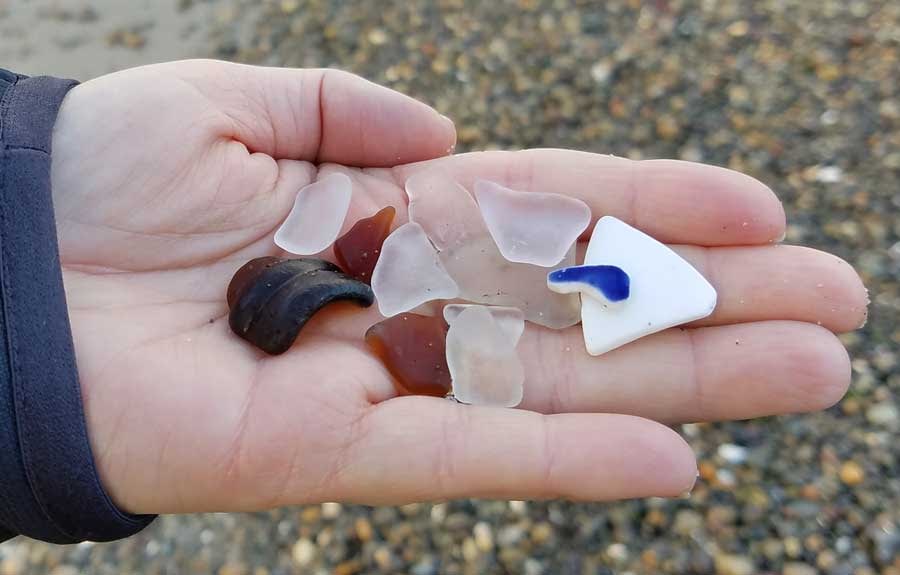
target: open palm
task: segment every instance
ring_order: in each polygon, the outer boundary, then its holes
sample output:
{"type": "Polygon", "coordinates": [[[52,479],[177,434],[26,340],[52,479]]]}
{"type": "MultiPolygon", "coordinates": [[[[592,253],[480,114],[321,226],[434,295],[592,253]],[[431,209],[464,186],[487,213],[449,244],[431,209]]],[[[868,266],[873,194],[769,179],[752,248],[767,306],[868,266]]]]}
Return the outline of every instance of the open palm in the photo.
{"type": "Polygon", "coordinates": [[[824,408],[842,397],[849,380],[848,357],[832,333],[856,328],[865,318],[866,293],[851,267],[834,256],[803,248],[774,245],[784,230],[784,214],[775,196],[756,180],[724,169],[673,161],[639,162],[571,151],[486,152],[445,157],[455,140],[452,124],[424,105],[348,74],[333,71],[264,69],[205,60],[138,68],[77,86],[64,102],[54,137],[53,183],[64,277],[92,447],[105,485],[121,507],[139,513],[256,509],[303,502],[337,500],[377,504],[462,497],[610,499],[653,495],[674,496],[690,488],[696,476],[695,460],[684,440],[664,425],[684,421],[735,419],[824,408]],[[345,226],[391,203],[406,220],[404,181],[413,172],[438,166],[467,185],[480,176],[520,189],[567,193],[588,202],[595,216],[614,215],[677,247],[718,288],[720,301],[714,315],[689,328],[665,331],[594,359],[585,353],[579,327],[557,332],[530,325],[519,347],[527,372],[524,410],[478,408],[429,397],[396,397],[387,372],[362,342],[366,328],[381,319],[376,309],[336,303],[314,317],[289,353],[269,358],[229,332],[224,294],[232,273],[252,257],[278,253],[271,235],[290,210],[298,188],[338,169],[354,180],[354,200],[345,226]]]}

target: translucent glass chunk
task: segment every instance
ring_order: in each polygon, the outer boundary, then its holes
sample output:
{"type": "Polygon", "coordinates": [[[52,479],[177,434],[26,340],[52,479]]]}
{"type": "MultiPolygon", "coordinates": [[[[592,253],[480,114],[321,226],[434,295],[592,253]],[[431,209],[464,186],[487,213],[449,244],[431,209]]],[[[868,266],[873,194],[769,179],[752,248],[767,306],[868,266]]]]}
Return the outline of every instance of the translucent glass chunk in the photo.
{"type": "Polygon", "coordinates": [[[381,254],[372,275],[372,286],[381,314],[387,317],[409,311],[426,302],[438,299],[454,299],[459,293],[458,286],[447,272],[421,226],[413,222],[402,225],[388,236],[381,247],[381,254]]]}
{"type": "Polygon", "coordinates": [[[488,234],[477,205],[467,190],[459,184],[440,172],[421,172],[408,178],[405,187],[409,200],[408,211],[410,220],[420,224],[436,248],[441,251],[455,248],[475,238],[488,234]]]}
{"type": "Polygon", "coordinates": [[[370,217],[359,220],[349,231],[334,242],[334,252],[335,258],[345,273],[363,282],[370,283],[373,270],[378,260],[383,243],[390,232],[390,228],[395,215],[395,207],[387,206],[370,217]]]}
{"type": "Polygon", "coordinates": [[[616,306],[608,306],[603,300],[590,297],[582,297],[582,325],[587,351],[593,355],[599,355],[642,337],[671,327],[706,317],[713,312],[718,298],[715,289],[695,268],[669,248],[655,239],[611,216],[599,220],[593,231],[585,259],[586,265],[612,265],[622,268],[630,277],[630,294],[627,300],[616,306]]]}
{"type": "Polygon", "coordinates": [[[317,254],[328,248],[337,238],[347,214],[352,196],[352,183],[349,177],[340,173],[335,173],[302,188],[298,193],[293,207],[288,216],[276,232],[274,238],[275,244],[289,253],[300,255],[310,255],[317,254]]]}
{"type": "Polygon", "coordinates": [[[466,189],[439,173],[423,173],[409,178],[406,187],[410,200],[410,218],[421,225],[440,251],[440,258],[448,272],[459,286],[461,300],[490,305],[515,307],[523,311],[526,320],[551,328],[560,329],[577,324],[580,318],[580,305],[578,294],[555,294],[547,288],[546,273],[556,268],[575,266],[575,247],[571,247],[558,265],[549,269],[528,264],[514,263],[503,257],[485,225],[477,204],[466,189]]]}
{"type": "Polygon", "coordinates": [[[502,329],[484,306],[473,306],[462,311],[450,326],[447,336],[447,363],[451,376],[454,396],[461,402],[476,405],[503,407],[516,407],[521,401],[523,396],[524,370],[509,334],[502,329]]]}
{"type": "Polygon", "coordinates": [[[488,229],[504,258],[512,262],[531,264],[544,267],[553,267],[561,261],[580,235],[587,229],[591,219],[591,209],[581,200],[559,194],[516,191],[486,180],[477,180],[474,187],[475,196],[488,229]]]}
{"type": "MultiPolygon", "coordinates": [[[[482,306],[487,310],[512,342],[516,346],[525,328],[524,315],[520,309],[511,307],[499,306],[482,306]]],[[[449,304],[443,308],[443,316],[447,324],[452,324],[459,316],[463,311],[474,306],[471,304],[449,304]]]]}
{"type": "Polygon", "coordinates": [[[371,326],[365,334],[365,341],[382,362],[394,378],[395,387],[399,393],[443,397],[451,390],[451,383],[449,371],[447,366],[445,345],[447,329],[441,318],[407,313],[401,313],[371,326]]]}

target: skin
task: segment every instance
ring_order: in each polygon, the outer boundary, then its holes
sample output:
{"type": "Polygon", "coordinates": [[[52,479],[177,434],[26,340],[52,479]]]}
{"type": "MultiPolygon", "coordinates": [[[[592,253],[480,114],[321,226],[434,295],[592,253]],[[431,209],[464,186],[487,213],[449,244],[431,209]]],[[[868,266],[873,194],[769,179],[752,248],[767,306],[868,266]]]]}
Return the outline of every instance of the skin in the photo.
{"type": "Polygon", "coordinates": [[[482,152],[448,157],[456,139],[452,123],[421,103],[348,74],[335,71],[268,69],[208,61],[187,61],[128,70],[80,85],[65,99],[55,132],[52,176],[62,264],[90,438],[102,480],[119,506],[134,513],[246,510],[329,500],[381,504],[469,497],[602,499],[678,495],[693,487],[697,465],[688,444],[667,425],[683,422],[738,419],[822,409],[841,399],[851,378],[848,356],[834,334],[858,328],[865,320],[867,293],[852,267],[834,256],[806,248],[778,245],[785,228],[783,207],[767,186],[747,176],[720,168],[675,161],[642,162],[571,151],[482,152]],[[670,329],[596,358],[585,354],[579,327],[557,332],[529,325],[519,346],[528,377],[522,410],[472,407],[428,397],[396,397],[389,375],[363,344],[364,329],[380,319],[375,308],[363,311],[349,304],[333,305],[313,318],[289,353],[270,358],[234,336],[228,329],[225,291],[233,272],[252,257],[280,254],[271,239],[301,187],[332,171],[346,172],[354,181],[354,199],[345,227],[391,203],[398,209],[395,227],[407,219],[403,182],[414,172],[439,167],[467,186],[480,176],[517,189],[563,192],[587,201],[596,217],[610,213],[671,244],[707,276],[720,293],[715,314],[685,329],[670,329]]]}

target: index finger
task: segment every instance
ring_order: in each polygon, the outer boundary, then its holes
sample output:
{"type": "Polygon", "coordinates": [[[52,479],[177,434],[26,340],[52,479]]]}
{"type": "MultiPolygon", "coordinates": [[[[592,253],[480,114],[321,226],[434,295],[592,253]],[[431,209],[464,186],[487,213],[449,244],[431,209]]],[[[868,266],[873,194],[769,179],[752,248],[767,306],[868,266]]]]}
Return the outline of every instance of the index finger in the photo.
{"type": "Polygon", "coordinates": [[[785,216],[781,203],[768,187],[750,176],[720,167],[675,160],[636,161],[613,156],[558,149],[536,149],[513,152],[474,152],[404,166],[394,169],[401,183],[413,174],[423,170],[440,169],[471,190],[475,179],[488,179],[517,190],[560,193],[581,199],[591,207],[594,219],[611,214],[663,242],[712,246],[765,244],[781,240],[785,230],[785,216]]]}

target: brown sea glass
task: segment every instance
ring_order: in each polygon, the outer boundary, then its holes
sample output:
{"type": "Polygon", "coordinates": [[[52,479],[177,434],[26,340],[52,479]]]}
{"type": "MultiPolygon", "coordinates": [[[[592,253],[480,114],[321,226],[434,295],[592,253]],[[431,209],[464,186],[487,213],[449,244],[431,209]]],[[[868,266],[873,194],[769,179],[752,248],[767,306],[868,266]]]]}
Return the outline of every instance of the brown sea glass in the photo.
{"type": "Polygon", "coordinates": [[[336,259],[343,270],[350,276],[366,283],[370,283],[373,271],[378,260],[382,245],[390,232],[391,225],[395,216],[395,207],[387,206],[368,218],[362,219],[355,223],[349,231],[334,242],[334,251],[336,259]]]}
{"type": "Polygon", "coordinates": [[[365,336],[366,343],[381,360],[392,375],[398,392],[402,394],[426,395],[444,397],[451,389],[451,379],[447,365],[445,347],[447,327],[441,318],[408,313],[402,313],[387,319],[370,327],[365,336]]]}

